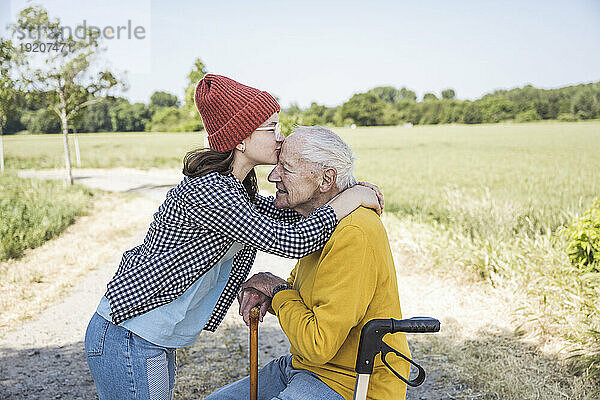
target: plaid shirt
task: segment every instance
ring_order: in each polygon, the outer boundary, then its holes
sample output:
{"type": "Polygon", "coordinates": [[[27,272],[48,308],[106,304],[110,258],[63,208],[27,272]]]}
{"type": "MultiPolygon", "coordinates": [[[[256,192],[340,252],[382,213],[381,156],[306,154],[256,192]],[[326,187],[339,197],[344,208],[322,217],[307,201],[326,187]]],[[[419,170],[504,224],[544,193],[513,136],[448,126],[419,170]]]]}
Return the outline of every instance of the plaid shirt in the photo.
{"type": "Polygon", "coordinates": [[[292,210],[276,209],[273,204],[273,198],[258,195],[252,202],[241,182],[233,175],[224,175],[214,172],[200,177],[192,178],[186,177],[179,185],[168,192],[164,202],[155,214],[143,243],[124,253],[117,272],[108,284],[105,296],[110,300],[112,321],[117,324],[174,300],[182,294],[201,276],[216,264],[226,253],[235,240],[245,246],[235,255],[229,279],[204,329],[215,331],[237,295],[240,287],[247,277],[258,250],[290,258],[301,258],[323,247],[337,226],[337,220],[333,209],[328,205],[318,208],[305,218],[292,210]]]}

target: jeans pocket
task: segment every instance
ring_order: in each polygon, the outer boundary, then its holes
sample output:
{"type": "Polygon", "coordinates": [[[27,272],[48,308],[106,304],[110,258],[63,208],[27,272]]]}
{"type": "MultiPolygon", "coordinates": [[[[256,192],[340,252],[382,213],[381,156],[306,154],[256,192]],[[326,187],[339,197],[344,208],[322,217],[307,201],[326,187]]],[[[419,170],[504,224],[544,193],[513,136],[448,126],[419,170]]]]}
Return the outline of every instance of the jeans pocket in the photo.
{"type": "Polygon", "coordinates": [[[95,313],[88,325],[85,336],[85,349],[87,357],[101,356],[103,353],[105,338],[110,322],[105,319],[96,313],[95,313]]]}
{"type": "Polygon", "coordinates": [[[168,367],[168,361],[166,353],[163,351],[160,355],[146,360],[147,374],[149,397],[150,400],[169,400],[171,396],[168,367]]]}

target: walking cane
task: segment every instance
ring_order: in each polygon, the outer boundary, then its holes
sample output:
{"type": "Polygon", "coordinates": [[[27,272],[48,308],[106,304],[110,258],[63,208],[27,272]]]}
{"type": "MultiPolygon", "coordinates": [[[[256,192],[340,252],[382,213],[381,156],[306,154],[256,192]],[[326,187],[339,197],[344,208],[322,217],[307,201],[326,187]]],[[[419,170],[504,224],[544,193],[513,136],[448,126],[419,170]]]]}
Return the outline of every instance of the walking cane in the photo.
{"type": "Polygon", "coordinates": [[[257,400],[258,386],[258,326],[260,311],[258,307],[255,307],[250,310],[249,316],[250,322],[250,337],[249,341],[250,353],[250,400],[257,400]]]}
{"type": "Polygon", "coordinates": [[[403,354],[392,348],[383,341],[383,337],[388,333],[404,332],[411,333],[432,333],[440,331],[440,323],[437,319],[426,317],[414,317],[414,318],[402,320],[390,319],[375,319],[370,321],[362,328],[361,333],[358,352],[355,369],[357,373],[354,395],[354,400],[366,400],[370,376],[373,371],[374,357],[381,352],[381,359],[383,363],[389,369],[400,379],[410,386],[415,387],[421,385],[425,379],[425,370],[419,365],[403,354]],[[408,380],[402,376],[390,366],[386,359],[387,354],[391,352],[404,359],[413,365],[418,369],[418,375],[415,379],[408,380]]]}

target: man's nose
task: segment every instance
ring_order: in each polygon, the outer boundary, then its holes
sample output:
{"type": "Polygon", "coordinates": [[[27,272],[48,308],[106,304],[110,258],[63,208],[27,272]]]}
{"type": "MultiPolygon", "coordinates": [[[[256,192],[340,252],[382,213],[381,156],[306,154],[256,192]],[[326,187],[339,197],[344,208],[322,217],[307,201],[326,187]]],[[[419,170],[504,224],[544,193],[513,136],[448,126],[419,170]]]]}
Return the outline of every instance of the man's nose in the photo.
{"type": "Polygon", "coordinates": [[[280,177],[278,171],[278,166],[276,165],[273,169],[268,176],[268,181],[273,183],[278,182],[280,181],[280,177]]]}

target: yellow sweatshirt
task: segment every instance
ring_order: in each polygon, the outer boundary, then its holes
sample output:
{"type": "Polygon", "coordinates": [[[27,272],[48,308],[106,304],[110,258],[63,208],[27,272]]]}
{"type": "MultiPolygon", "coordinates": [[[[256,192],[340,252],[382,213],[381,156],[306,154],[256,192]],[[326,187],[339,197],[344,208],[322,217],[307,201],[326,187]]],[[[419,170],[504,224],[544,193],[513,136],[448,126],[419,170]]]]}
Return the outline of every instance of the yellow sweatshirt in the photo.
{"type": "MultiPolygon", "coordinates": [[[[342,220],[323,249],[299,260],[288,280],[295,290],[284,290],[277,293],[272,300],[272,306],[283,330],[291,343],[292,364],[294,368],[312,371],[326,384],[346,399],[352,400],[356,376],[354,371],[361,329],[369,320],[379,318],[392,318],[401,319],[401,313],[395,269],[386,231],[380,219],[374,211],[361,207],[342,220]]],[[[379,355],[375,358],[374,371],[371,377],[368,392],[368,399],[386,400],[405,399],[407,386],[384,366],[379,355]]],[[[410,354],[405,334],[385,335],[385,342],[410,358],[410,354]]],[[[409,363],[390,353],[387,358],[393,368],[407,379],[409,374],[409,363]]]]}

